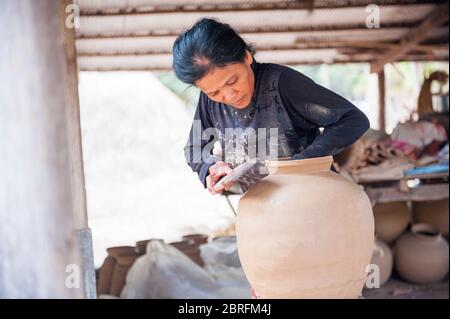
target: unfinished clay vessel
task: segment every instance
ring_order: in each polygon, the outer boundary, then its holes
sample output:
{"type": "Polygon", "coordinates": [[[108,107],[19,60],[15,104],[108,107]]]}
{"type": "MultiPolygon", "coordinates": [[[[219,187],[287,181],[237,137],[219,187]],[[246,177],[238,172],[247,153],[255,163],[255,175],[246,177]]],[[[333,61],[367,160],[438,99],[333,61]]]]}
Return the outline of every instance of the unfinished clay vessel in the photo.
{"type": "Polygon", "coordinates": [[[411,220],[411,212],[406,202],[390,202],[388,203],[382,203],[376,204],[373,210],[374,211],[375,225],[375,232],[380,239],[388,243],[392,242],[396,239],[405,231],[411,220]]]}
{"type": "Polygon", "coordinates": [[[379,268],[380,279],[379,282],[380,286],[384,285],[389,279],[392,273],[393,265],[393,255],[391,250],[389,246],[385,243],[379,239],[375,239],[375,246],[373,254],[371,263],[376,264],[379,268]]]}
{"type": "Polygon", "coordinates": [[[437,228],[441,233],[444,237],[448,238],[449,230],[449,199],[444,199],[444,200],[417,202],[413,202],[413,218],[416,223],[424,223],[429,224],[437,228]]]}
{"type": "Polygon", "coordinates": [[[330,170],[333,157],[322,157],[313,159],[286,161],[271,161],[267,162],[270,175],[249,189],[239,202],[236,228],[239,256],[247,278],[258,295],[264,298],[358,298],[365,283],[366,274],[365,269],[370,263],[374,245],[374,224],[371,204],[365,192],[357,185],[330,170]]]}
{"type": "Polygon", "coordinates": [[[449,247],[447,241],[442,237],[437,229],[430,225],[426,224],[414,224],[411,228],[411,230],[400,237],[395,244],[395,252],[394,257],[395,263],[395,267],[400,276],[407,280],[416,283],[434,283],[439,282],[447,275],[449,268],[449,247]]]}

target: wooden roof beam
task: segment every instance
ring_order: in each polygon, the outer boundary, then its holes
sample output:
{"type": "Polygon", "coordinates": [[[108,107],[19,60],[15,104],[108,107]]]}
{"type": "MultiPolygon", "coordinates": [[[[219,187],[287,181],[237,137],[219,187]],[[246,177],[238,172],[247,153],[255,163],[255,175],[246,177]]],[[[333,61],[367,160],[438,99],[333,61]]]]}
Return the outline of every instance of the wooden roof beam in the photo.
{"type": "MultiPolygon", "coordinates": [[[[305,41],[307,42],[302,42],[292,45],[286,45],[256,46],[256,52],[267,51],[294,50],[323,49],[369,49],[378,50],[395,49],[400,46],[397,44],[383,42],[365,41],[332,41],[328,42],[312,41],[305,41]]],[[[131,51],[122,50],[118,49],[117,51],[111,51],[107,52],[103,51],[89,52],[78,51],[78,56],[118,56],[141,55],[164,54],[172,54],[171,50],[166,49],[156,50],[146,50],[148,49],[131,51]]],[[[425,52],[433,55],[435,51],[445,52],[449,52],[448,45],[415,45],[411,51],[425,52]]]]}
{"type": "Polygon", "coordinates": [[[449,3],[448,1],[436,7],[420,25],[404,37],[401,40],[398,47],[390,50],[382,55],[375,61],[371,64],[371,72],[377,73],[382,70],[385,64],[393,62],[414,48],[419,43],[426,39],[430,31],[448,21],[449,19],[449,3]]]}
{"type": "MultiPolygon", "coordinates": [[[[103,72],[112,71],[169,71],[167,72],[174,71],[170,68],[162,67],[151,67],[147,66],[137,67],[122,67],[124,68],[116,67],[88,67],[80,66],[80,71],[105,71],[103,72]]],[[[425,57],[419,59],[416,57],[410,57],[408,56],[401,59],[401,61],[423,62],[428,61],[435,61],[448,62],[448,59],[429,59],[425,57]]],[[[324,64],[324,62],[320,60],[315,61],[301,61],[285,63],[283,64],[290,65],[315,65],[324,64]]],[[[365,63],[369,63],[372,61],[358,60],[338,60],[326,64],[344,64],[365,63]]]]}
{"type": "Polygon", "coordinates": [[[201,13],[213,11],[228,12],[262,11],[275,10],[297,10],[302,9],[311,11],[317,9],[330,9],[360,7],[364,7],[370,4],[375,4],[380,6],[434,4],[444,2],[437,0],[358,0],[360,1],[339,0],[327,2],[319,2],[312,0],[306,0],[302,1],[278,1],[268,2],[264,1],[251,3],[214,3],[174,5],[170,5],[164,4],[139,8],[140,7],[113,7],[98,9],[81,8],[80,16],[106,16],[129,15],[154,14],[169,13],[201,13]]]}
{"type": "MultiPolygon", "coordinates": [[[[307,38],[303,39],[299,38],[296,43],[301,49],[302,47],[309,48],[319,48],[323,47],[330,48],[355,48],[378,49],[387,49],[394,50],[399,48],[401,45],[393,42],[371,41],[325,41],[317,39],[312,40],[307,38]]],[[[435,51],[449,51],[448,42],[443,44],[415,44],[411,50],[432,53],[435,51]]]]}
{"type": "MultiPolygon", "coordinates": [[[[279,33],[285,33],[296,32],[300,33],[299,36],[301,36],[301,32],[324,32],[337,31],[339,32],[346,31],[350,32],[355,31],[367,30],[369,32],[374,29],[367,29],[367,25],[363,24],[341,25],[315,25],[293,26],[284,26],[280,25],[266,26],[240,27],[233,28],[240,34],[244,36],[248,34],[279,33]]],[[[134,33],[100,34],[86,33],[82,31],[77,35],[77,39],[89,39],[112,38],[121,38],[126,37],[130,38],[155,37],[178,36],[183,30],[168,30],[161,29],[159,30],[152,30],[144,32],[134,33]]],[[[382,24],[383,30],[389,33],[389,29],[407,29],[419,27],[419,22],[399,22],[394,22],[382,24]]]]}

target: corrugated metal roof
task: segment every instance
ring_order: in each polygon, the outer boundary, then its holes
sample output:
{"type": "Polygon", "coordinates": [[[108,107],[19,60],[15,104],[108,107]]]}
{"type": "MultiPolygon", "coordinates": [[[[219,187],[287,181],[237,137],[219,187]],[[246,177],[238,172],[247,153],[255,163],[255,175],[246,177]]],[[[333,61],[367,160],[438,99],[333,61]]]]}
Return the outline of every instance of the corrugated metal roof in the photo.
{"type": "MultiPolygon", "coordinates": [[[[241,2],[236,0],[219,1],[181,0],[162,1],[150,0],[130,0],[126,1],[114,0],[76,0],[81,10],[80,28],[77,32],[77,49],[79,56],[80,69],[151,69],[170,68],[171,64],[170,50],[177,35],[202,17],[213,17],[230,24],[249,42],[256,46],[260,60],[286,64],[295,63],[320,63],[372,61],[390,45],[397,43],[423,21],[442,1],[370,1],[361,0],[345,1],[315,1],[311,11],[311,1],[280,1],[258,0],[241,2]],[[368,14],[365,5],[372,2],[379,4],[382,29],[369,29],[364,25],[368,14]],[[289,9],[276,9],[284,7],[289,9]]],[[[413,54],[404,55],[403,59],[448,59],[448,32],[448,28],[444,26],[431,31],[425,42],[434,46],[422,46],[413,54]],[[434,44],[443,44],[447,47],[438,46],[434,44]]]]}

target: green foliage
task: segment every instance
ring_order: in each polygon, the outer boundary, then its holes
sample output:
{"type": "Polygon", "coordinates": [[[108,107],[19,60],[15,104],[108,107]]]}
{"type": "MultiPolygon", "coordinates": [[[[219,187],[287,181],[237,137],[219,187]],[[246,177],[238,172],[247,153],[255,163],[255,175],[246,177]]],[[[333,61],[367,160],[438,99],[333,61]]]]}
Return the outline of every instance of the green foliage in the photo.
{"type": "Polygon", "coordinates": [[[198,101],[200,90],[193,85],[189,85],[182,82],[177,78],[173,72],[154,72],[154,75],[166,86],[183,101],[188,107],[190,111],[194,111],[198,101]]]}
{"type": "Polygon", "coordinates": [[[321,65],[317,65],[295,66],[294,68],[311,78],[316,82],[341,95],[351,100],[363,100],[367,83],[369,71],[369,66],[366,64],[339,64],[331,65],[323,64],[321,65]]]}
{"type": "MultiPolygon", "coordinates": [[[[359,64],[338,64],[330,65],[326,64],[316,65],[298,65],[292,67],[311,78],[316,82],[339,94],[352,101],[360,101],[366,99],[366,90],[369,83],[370,68],[367,63],[359,64]]],[[[387,94],[392,96],[399,95],[409,96],[412,100],[414,93],[422,83],[425,76],[437,70],[441,70],[449,72],[449,67],[448,63],[438,62],[426,62],[422,63],[406,62],[400,62],[386,68],[387,86],[387,94]]],[[[194,86],[187,85],[178,80],[172,72],[154,72],[158,79],[187,104],[190,110],[195,109],[198,100],[199,90],[194,86]]],[[[445,90],[448,92],[448,83],[445,90]]],[[[417,101],[410,101],[414,104],[417,101]]]]}

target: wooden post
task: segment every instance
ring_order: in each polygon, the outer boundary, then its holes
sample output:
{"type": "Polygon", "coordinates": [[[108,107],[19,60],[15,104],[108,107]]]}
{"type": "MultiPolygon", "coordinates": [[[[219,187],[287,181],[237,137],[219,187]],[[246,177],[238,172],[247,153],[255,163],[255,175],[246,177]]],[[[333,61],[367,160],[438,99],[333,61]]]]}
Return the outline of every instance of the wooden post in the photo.
{"type": "Polygon", "coordinates": [[[386,98],[385,93],[386,95],[385,86],[385,72],[383,68],[381,71],[377,73],[378,79],[379,101],[379,130],[383,132],[387,131],[386,130],[386,123],[385,106],[386,98]]]}
{"type": "Polygon", "coordinates": [[[64,8],[73,3],[71,0],[62,0],[63,4],[60,9],[61,24],[64,29],[64,43],[65,61],[64,65],[65,81],[65,96],[66,108],[68,119],[68,129],[70,149],[69,148],[72,175],[74,178],[72,179],[73,185],[72,189],[74,200],[74,208],[75,214],[74,222],[77,229],[88,228],[87,216],[86,199],[83,162],[82,153],[81,132],[78,87],[78,70],[75,43],[75,29],[70,27],[65,26],[65,22],[67,14],[64,8]]]}
{"type": "Polygon", "coordinates": [[[61,0],[60,13],[60,24],[63,30],[65,61],[64,65],[65,69],[65,98],[67,121],[67,130],[69,142],[69,160],[71,175],[71,187],[73,202],[74,222],[74,226],[77,232],[80,246],[81,264],[83,276],[83,287],[85,297],[91,299],[96,297],[95,270],[93,254],[93,247],[91,231],[88,226],[88,222],[84,170],[82,150],[79,98],[78,89],[78,72],[77,57],[75,43],[75,28],[76,26],[73,15],[79,13],[72,10],[66,10],[69,6],[74,4],[72,0],[61,0]]]}
{"type": "Polygon", "coordinates": [[[0,19],[3,26],[0,30],[1,43],[0,48],[0,180],[0,298],[80,298],[84,296],[79,247],[74,221],[75,200],[72,189],[71,157],[66,103],[64,30],[61,26],[60,12],[62,2],[53,0],[18,0],[1,2],[0,19]]]}

